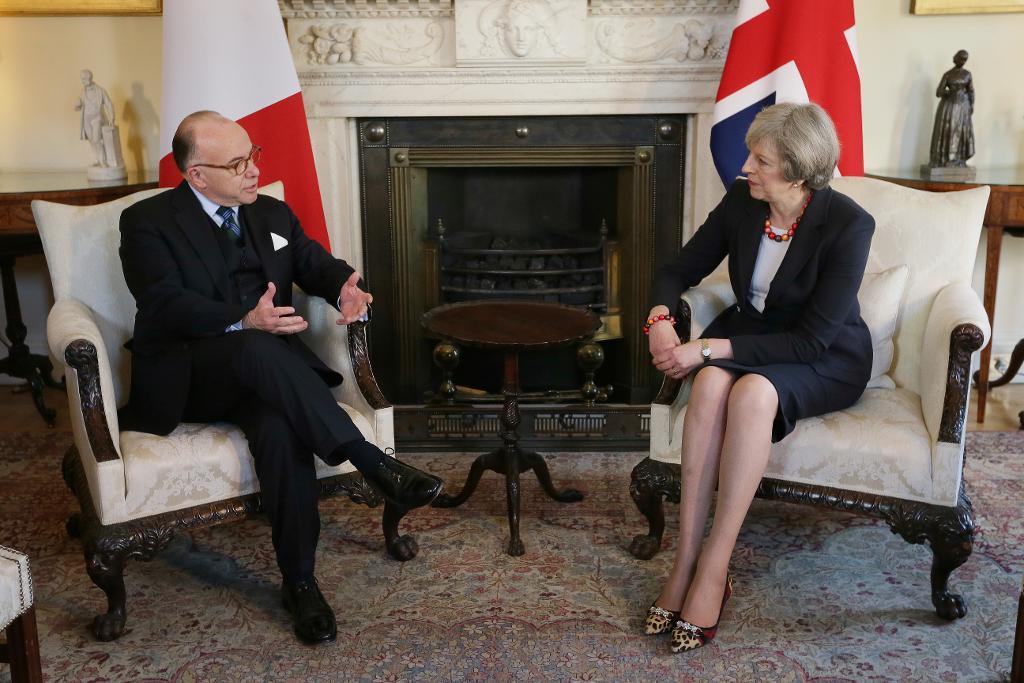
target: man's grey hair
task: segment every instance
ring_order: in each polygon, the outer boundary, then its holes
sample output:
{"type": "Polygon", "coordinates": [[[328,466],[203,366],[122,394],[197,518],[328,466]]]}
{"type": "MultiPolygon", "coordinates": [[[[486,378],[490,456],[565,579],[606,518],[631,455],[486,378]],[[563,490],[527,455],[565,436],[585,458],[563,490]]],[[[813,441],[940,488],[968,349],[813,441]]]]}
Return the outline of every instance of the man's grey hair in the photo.
{"type": "Polygon", "coordinates": [[[745,137],[746,147],[767,143],[773,146],[781,161],[781,168],[784,180],[792,182],[803,180],[810,189],[820,190],[827,187],[834,174],[840,151],[840,144],[834,124],[823,108],[813,103],[780,103],[766,108],[757,114],[745,137]]]}

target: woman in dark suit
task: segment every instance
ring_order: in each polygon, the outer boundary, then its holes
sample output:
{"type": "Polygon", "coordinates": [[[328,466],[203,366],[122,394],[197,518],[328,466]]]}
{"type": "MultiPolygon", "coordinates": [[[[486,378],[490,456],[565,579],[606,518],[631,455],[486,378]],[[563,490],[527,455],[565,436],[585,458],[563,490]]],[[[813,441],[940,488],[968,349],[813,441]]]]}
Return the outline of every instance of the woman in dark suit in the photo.
{"type": "Polygon", "coordinates": [[[745,137],[750,152],[740,177],[674,260],[657,273],[646,329],[654,365],[668,377],[693,381],[683,427],[680,536],[674,564],[664,588],[648,612],[644,631],[651,634],[671,632],[673,652],[696,649],[714,638],[723,609],[732,591],[728,567],[739,530],[767,465],[771,444],[786,437],[799,419],[846,408],[857,401],[869,381],[873,345],[856,301],[874,229],[874,219],[849,198],[827,187],[838,161],[839,144],[833,123],[819,105],[786,103],[768,107],[758,114],[745,137]],[[701,339],[681,344],[672,317],[681,293],[711,273],[727,256],[730,281],[738,303],[727,309],[707,327],[701,339]],[[703,534],[716,484],[718,492],[713,525],[706,541],[703,534]]]}

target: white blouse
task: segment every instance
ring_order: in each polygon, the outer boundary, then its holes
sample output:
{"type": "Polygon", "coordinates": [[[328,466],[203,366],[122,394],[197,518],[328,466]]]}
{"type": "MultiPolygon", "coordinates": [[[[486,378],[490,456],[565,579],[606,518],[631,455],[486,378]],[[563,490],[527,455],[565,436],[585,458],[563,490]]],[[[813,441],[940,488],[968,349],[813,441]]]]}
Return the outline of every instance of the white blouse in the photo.
{"type": "Polygon", "coordinates": [[[768,239],[762,235],[755,263],[748,296],[749,301],[758,312],[763,312],[766,298],[772,282],[785,255],[793,239],[782,242],[778,242],[768,239]]]}

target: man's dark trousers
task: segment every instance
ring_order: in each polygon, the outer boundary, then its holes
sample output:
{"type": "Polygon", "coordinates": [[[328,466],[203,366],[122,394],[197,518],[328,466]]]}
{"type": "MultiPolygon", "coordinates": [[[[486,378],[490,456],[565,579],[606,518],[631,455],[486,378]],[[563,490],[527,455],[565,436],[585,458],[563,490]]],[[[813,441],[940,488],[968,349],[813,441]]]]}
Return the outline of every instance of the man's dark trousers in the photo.
{"type": "Polygon", "coordinates": [[[320,528],[316,477],[313,453],[328,456],[343,444],[364,438],[338,404],[324,380],[278,336],[258,330],[243,330],[191,342],[191,382],[183,420],[191,422],[229,421],[237,425],[247,438],[253,456],[264,507],[270,519],[278,564],[285,582],[312,580],[316,547],[320,528]]]}

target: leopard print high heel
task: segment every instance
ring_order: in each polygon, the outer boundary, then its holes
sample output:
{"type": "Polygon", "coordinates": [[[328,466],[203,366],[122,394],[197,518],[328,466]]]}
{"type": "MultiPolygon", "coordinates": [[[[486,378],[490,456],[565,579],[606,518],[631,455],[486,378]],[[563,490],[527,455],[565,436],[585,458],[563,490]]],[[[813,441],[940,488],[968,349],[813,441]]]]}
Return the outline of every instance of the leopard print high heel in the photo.
{"type": "Polygon", "coordinates": [[[679,611],[673,611],[662,608],[652,604],[648,610],[644,626],[644,633],[648,635],[657,635],[665,633],[672,629],[675,622],[679,619],[680,615],[679,611]]]}
{"type": "Polygon", "coordinates": [[[721,605],[718,622],[709,627],[700,627],[681,619],[676,622],[671,634],[671,649],[673,653],[695,650],[711,642],[717,634],[724,608],[732,593],[732,576],[727,575],[726,586],[721,605]]]}

